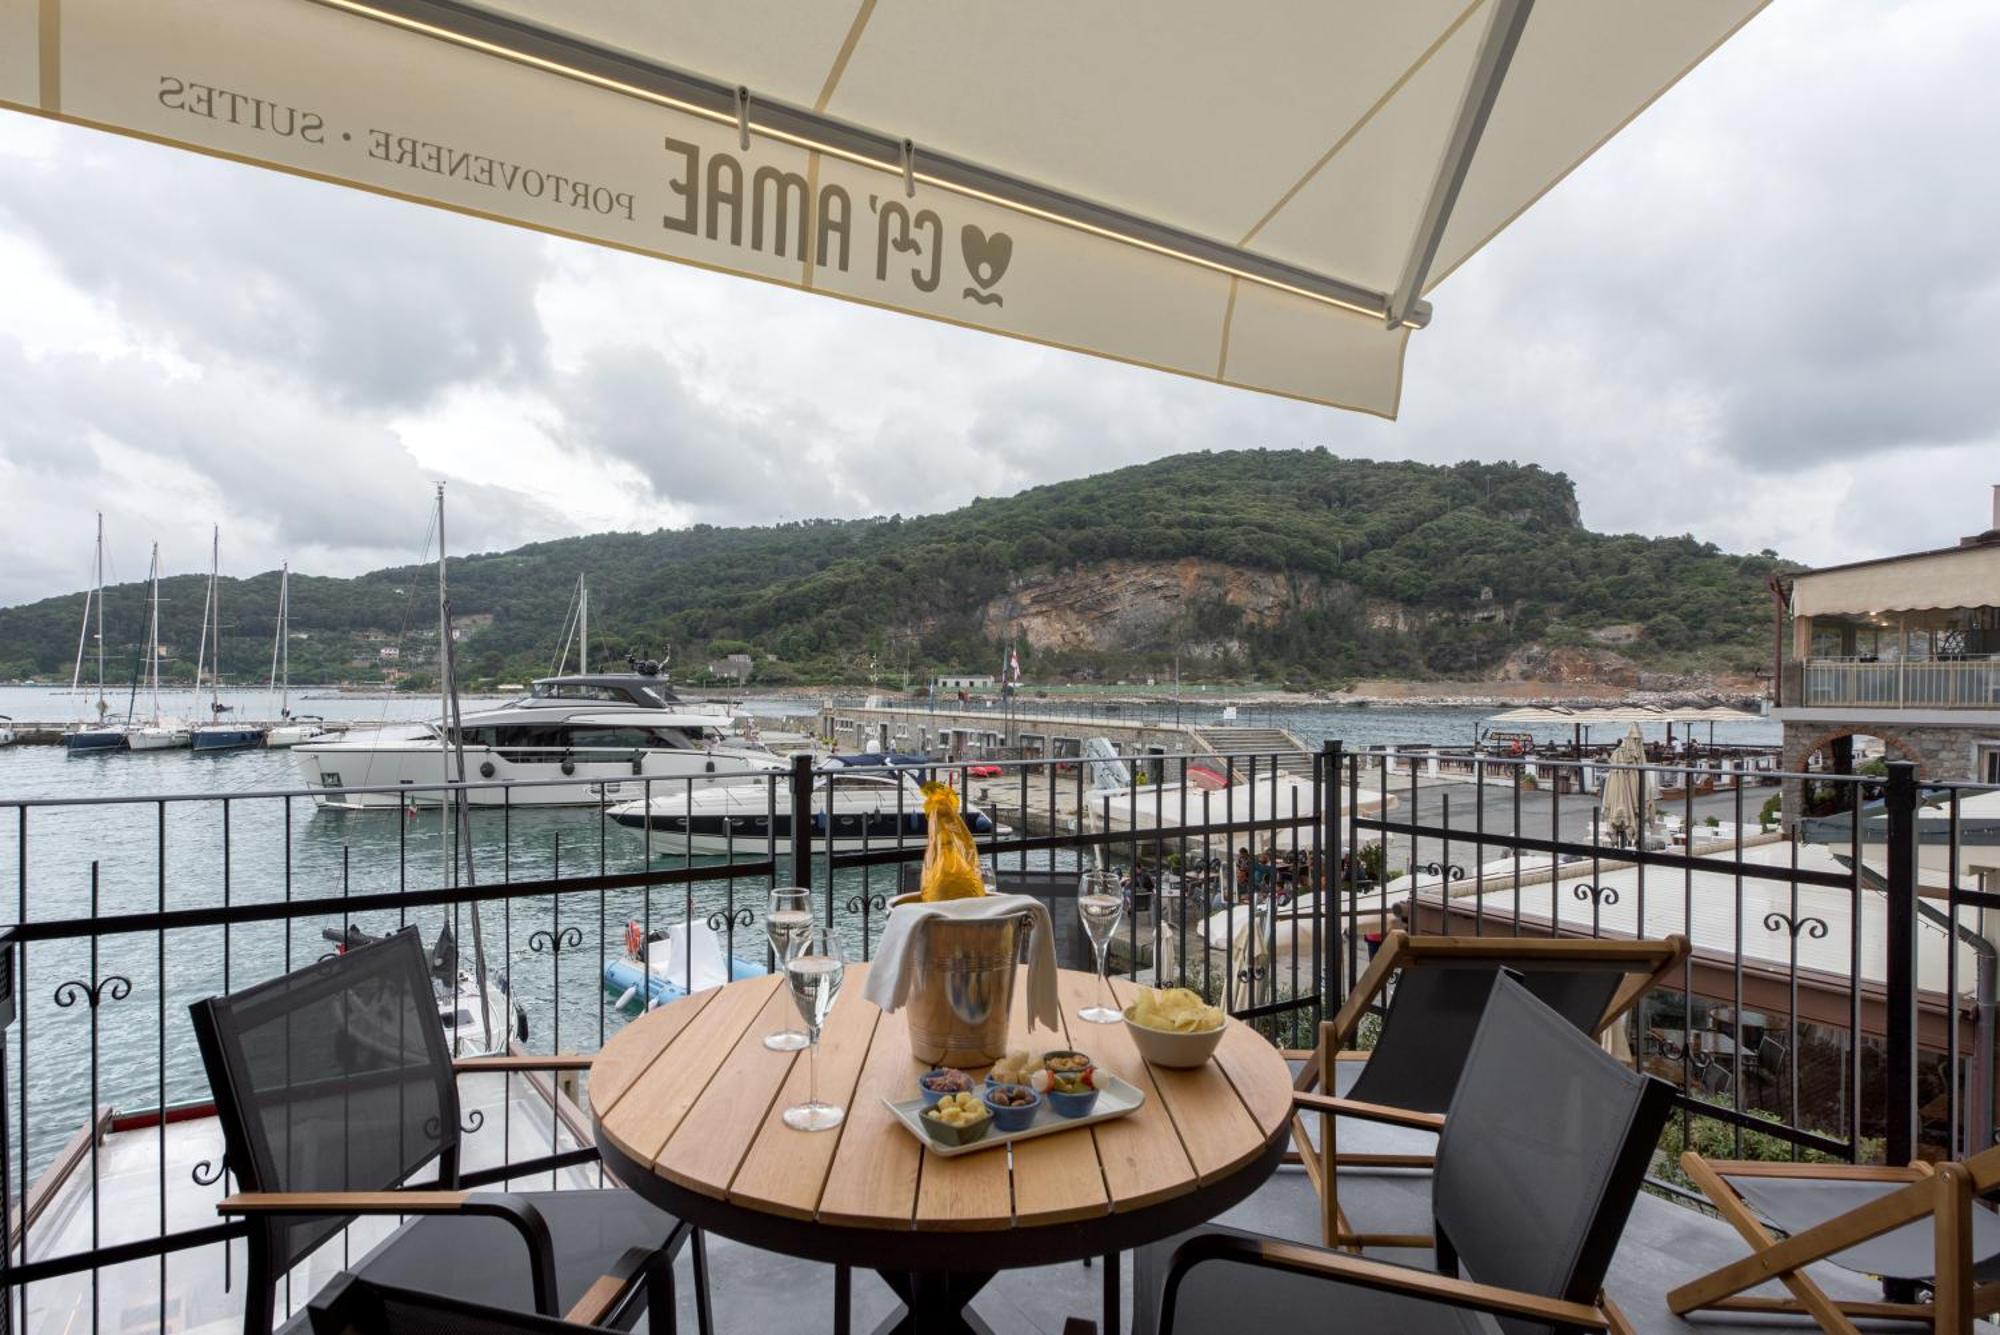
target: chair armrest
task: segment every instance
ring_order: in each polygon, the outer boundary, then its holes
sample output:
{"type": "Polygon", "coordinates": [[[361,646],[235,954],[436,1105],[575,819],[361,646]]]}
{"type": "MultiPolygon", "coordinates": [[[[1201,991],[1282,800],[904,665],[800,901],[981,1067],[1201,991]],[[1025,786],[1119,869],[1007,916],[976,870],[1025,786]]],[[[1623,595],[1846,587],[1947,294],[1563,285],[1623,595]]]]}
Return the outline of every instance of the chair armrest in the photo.
{"type": "Polygon", "coordinates": [[[1205,1261],[1226,1260],[1399,1294],[1446,1306],[1588,1330],[1610,1330],[1610,1319],[1597,1307],[1531,1294],[1292,1243],[1220,1233],[1198,1234],[1177,1248],[1168,1266],[1162,1297],[1160,1328],[1164,1335],[1173,1335],[1172,1321],[1180,1284],[1189,1270],[1205,1261]]]}
{"type": "Polygon", "coordinates": [[[1414,1129],[1433,1131],[1443,1130],[1445,1115],[1420,1112],[1305,1091],[1294,1091],[1293,1104],[1295,1109],[1334,1114],[1414,1129]]]}
{"type": "Polygon", "coordinates": [[[589,1070],[595,1057],[571,1054],[557,1055],[542,1055],[526,1054],[455,1059],[452,1065],[454,1075],[494,1072],[510,1073],[549,1070],[589,1070]]]}
{"type": "Polygon", "coordinates": [[[661,1254],[656,1248],[635,1247],[626,1250],[607,1272],[591,1284],[563,1318],[567,1322],[592,1326],[607,1325],[613,1312],[647,1276],[648,1269],[661,1254]]]}
{"type": "Polygon", "coordinates": [[[1906,1166],[1833,1163],[1796,1163],[1788,1161],[1744,1161],[1704,1158],[1704,1164],[1719,1175],[1727,1177],[1773,1177],[1887,1183],[1908,1183],[1930,1175],[1933,1171],[1929,1165],[1921,1162],[1906,1166]]]}
{"type": "Polygon", "coordinates": [[[252,1216],[373,1215],[458,1215],[499,1217],[514,1227],[528,1245],[535,1310],[544,1316],[556,1316],[557,1291],[552,1237],[544,1217],[529,1200],[504,1193],[439,1190],[381,1191],[247,1192],[232,1194],[217,1203],[218,1214],[252,1216]]]}

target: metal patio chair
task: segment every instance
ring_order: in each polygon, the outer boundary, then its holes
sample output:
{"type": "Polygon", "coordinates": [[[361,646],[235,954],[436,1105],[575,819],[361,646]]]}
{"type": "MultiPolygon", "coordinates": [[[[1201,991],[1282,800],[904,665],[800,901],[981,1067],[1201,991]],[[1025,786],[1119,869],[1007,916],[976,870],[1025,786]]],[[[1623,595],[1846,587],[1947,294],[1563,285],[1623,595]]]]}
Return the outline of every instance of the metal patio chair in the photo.
{"type": "Polygon", "coordinates": [[[307,1312],[311,1335],[579,1335],[618,1329],[604,1323],[638,1286],[654,1282],[648,1270],[663,1262],[661,1253],[642,1248],[631,1249],[559,1318],[489,1306],[436,1294],[377,1283],[343,1271],[308,1303],[307,1312]]]}
{"type": "Polygon", "coordinates": [[[1751,1255],[1670,1291],[1667,1304],[1678,1315],[1698,1311],[1811,1316],[1823,1330],[1851,1335],[1856,1318],[1913,1321],[1943,1332],[1969,1329],[1973,1319],[2000,1310],[2000,1218],[1975,1199],[2000,1185],[2000,1146],[1958,1162],[1897,1166],[1708,1160],[1691,1151],[1681,1157],[1683,1171],[1752,1248],[1751,1255]],[[1835,1301],[1803,1269],[1821,1260],[1884,1280],[1885,1300],[1878,1302],[1835,1301]],[[1744,1291],[1775,1279],[1789,1292],[1785,1297],[1747,1295],[1744,1291]],[[1917,1302],[1914,1289],[1929,1287],[1932,1302],[1917,1302]]]}
{"type": "MultiPolygon", "coordinates": [[[[587,1069],[586,1057],[514,1056],[451,1060],[422,943],[412,928],[229,996],[208,998],[189,1008],[239,1190],[218,1203],[218,1213],[248,1220],[245,1331],[257,1335],[271,1331],[277,1280],[358,1216],[413,1216],[353,1267],[365,1279],[552,1316],[575,1302],[630,1248],[666,1256],[612,1316],[625,1326],[643,1309],[674,1312],[671,1258],[691,1242],[698,1321],[703,1335],[712,1330],[705,1257],[701,1233],[623,1189],[523,1192],[470,1190],[460,1174],[461,1112],[455,1079],[460,1073],[587,1069]],[[436,1181],[410,1183],[433,1163],[436,1181]]],[[[573,1151],[558,1161],[501,1167],[476,1176],[490,1182],[589,1158],[573,1151]]]]}
{"type": "Polygon", "coordinates": [[[1160,1335],[1227,1330],[1332,1330],[1420,1335],[1484,1331],[1479,1313],[1493,1314],[1510,1335],[1580,1330],[1630,1330],[1601,1287],[1674,1097],[1672,1085],[1624,1067],[1512,977],[1494,976],[1439,1142],[1432,1189],[1437,1246],[1435,1273],[1237,1230],[1209,1229],[1140,1250],[1135,1262],[1135,1291],[1157,1295],[1160,1335]]]}
{"type": "Polygon", "coordinates": [[[1599,1037],[1680,966],[1690,950],[1686,937],[1676,935],[1660,940],[1564,938],[1417,936],[1391,930],[1338,1014],[1321,1025],[1317,1046],[1294,1083],[1293,1140],[1322,1205],[1322,1241],[1328,1246],[1430,1247],[1429,1235],[1358,1232],[1352,1228],[1338,1200],[1339,1169],[1427,1169],[1434,1160],[1429,1153],[1339,1153],[1337,1119],[1348,1118],[1422,1131],[1440,1130],[1497,971],[1512,971],[1529,991],[1586,1035],[1599,1037]],[[1390,1000],[1374,1047],[1366,1052],[1349,1051],[1363,1019],[1386,989],[1390,1000]],[[1338,1088],[1335,1062],[1362,1064],[1345,1095],[1338,1088]],[[1317,1151],[1309,1140],[1306,1116],[1321,1113],[1317,1151]]]}

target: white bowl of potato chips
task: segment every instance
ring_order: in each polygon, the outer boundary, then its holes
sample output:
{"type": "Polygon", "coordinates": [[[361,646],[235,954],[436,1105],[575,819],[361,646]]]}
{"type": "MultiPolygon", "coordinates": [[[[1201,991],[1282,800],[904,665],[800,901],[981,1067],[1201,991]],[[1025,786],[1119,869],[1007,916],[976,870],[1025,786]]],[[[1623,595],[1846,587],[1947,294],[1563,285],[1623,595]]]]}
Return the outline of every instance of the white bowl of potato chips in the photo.
{"type": "Polygon", "coordinates": [[[1211,1058],[1225,1030],[1225,1015],[1221,1008],[1204,1002],[1198,993],[1186,988],[1140,989],[1139,997],[1123,1009],[1127,1026],[1141,1057],[1151,1065],[1181,1069],[1199,1067],[1211,1058]]]}

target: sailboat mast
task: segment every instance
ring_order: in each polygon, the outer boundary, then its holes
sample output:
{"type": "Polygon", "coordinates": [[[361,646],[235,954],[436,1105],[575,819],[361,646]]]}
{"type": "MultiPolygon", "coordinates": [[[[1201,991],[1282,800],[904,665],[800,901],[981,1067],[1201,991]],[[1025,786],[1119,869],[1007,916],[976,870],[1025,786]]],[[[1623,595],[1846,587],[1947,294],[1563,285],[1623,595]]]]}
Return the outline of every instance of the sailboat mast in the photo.
{"type": "Polygon", "coordinates": [[[589,639],[589,594],[586,575],[579,575],[580,603],[580,651],[579,656],[580,670],[585,673],[590,672],[589,639]]]}
{"type": "Polygon", "coordinates": [[[159,602],[159,571],[158,544],[154,543],[152,551],[150,579],[151,591],[147,646],[148,664],[147,677],[152,709],[152,721],[157,726],[160,720],[158,668],[159,602]]]}
{"type": "MultiPolygon", "coordinates": [[[[80,689],[81,677],[81,670],[88,644],[93,604],[96,597],[96,591],[94,586],[86,592],[86,600],[80,624],[78,646],[73,673],[71,690],[73,695],[80,689]]],[[[101,560],[101,513],[99,519],[100,530],[99,551],[101,560]]]]}
{"type": "Polygon", "coordinates": [[[280,693],[281,663],[283,667],[283,684],[280,702],[280,719],[288,718],[288,562],[281,564],[281,577],[280,596],[271,670],[266,693],[280,693]]]}
{"type": "Polygon", "coordinates": [[[199,694],[207,664],[207,652],[209,636],[209,627],[214,587],[213,573],[204,593],[204,601],[198,649],[197,665],[193,688],[194,701],[198,704],[199,694]]]}
{"type": "Polygon", "coordinates": [[[213,608],[212,629],[213,635],[214,657],[211,667],[211,721],[219,721],[220,645],[219,567],[219,525],[212,530],[212,549],[210,599],[213,608]]]}
{"type": "Polygon", "coordinates": [[[97,526],[95,568],[97,663],[97,707],[101,720],[108,707],[108,703],[104,697],[104,644],[102,606],[103,568],[103,527],[102,512],[97,513],[97,526]]]}
{"type": "MultiPolygon", "coordinates": [[[[459,784],[466,781],[463,735],[455,671],[455,656],[448,586],[444,494],[444,482],[437,483],[438,574],[440,633],[439,661],[446,705],[446,721],[459,784]]],[[[480,906],[476,897],[470,905],[476,985],[479,993],[482,1030],[486,1049],[492,1050],[494,1032],[483,943],[480,906]]],[[[461,787],[447,790],[456,811],[457,834],[464,853],[465,884],[476,885],[468,795],[461,787]]]]}

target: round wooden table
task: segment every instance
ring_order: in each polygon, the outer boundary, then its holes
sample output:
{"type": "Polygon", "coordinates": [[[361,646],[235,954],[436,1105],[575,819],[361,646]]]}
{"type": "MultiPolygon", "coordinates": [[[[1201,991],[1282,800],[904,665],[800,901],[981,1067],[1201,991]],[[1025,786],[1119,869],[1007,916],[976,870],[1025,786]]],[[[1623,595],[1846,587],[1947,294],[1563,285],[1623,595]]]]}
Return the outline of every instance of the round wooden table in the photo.
{"type": "MultiPolygon", "coordinates": [[[[1075,1046],[1144,1091],[1146,1103],[1137,1113],[1075,1131],[947,1159],[930,1153],[890,1113],[883,1100],[913,1098],[922,1064],[912,1058],[902,1014],[884,1014],[861,995],[866,966],[853,966],[822,1035],[819,1094],[848,1109],[843,1127],[819,1134],[784,1126],[781,1111],[806,1097],[806,1056],[764,1048],[764,1034],[799,1023],[792,997],[777,976],[741,981],[686,998],[641,1017],[607,1042],[591,1067],[588,1092],[602,1157],[621,1182],[664,1209],[718,1235],[792,1256],[878,1270],[907,1307],[891,1330],[932,1332],[986,1329],[965,1305],[998,1270],[1107,1256],[1166,1237],[1207,1220],[1249,1195],[1274,1172],[1286,1144],[1292,1077],[1279,1051],[1234,1019],[1211,1064],[1189,1071],[1150,1068],[1141,1062],[1123,1025],[1087,1024],[1074,1014],[1096,994],[1094,977],[1065,970],[1060,977],[1066,1034],[1026,1028],[1024,977],[1016,987],[1011,1046],[1040,1051],[1075,1046]]],[[[1132,987],[1113,981],[1123,1004],[1132,987]]]]}

